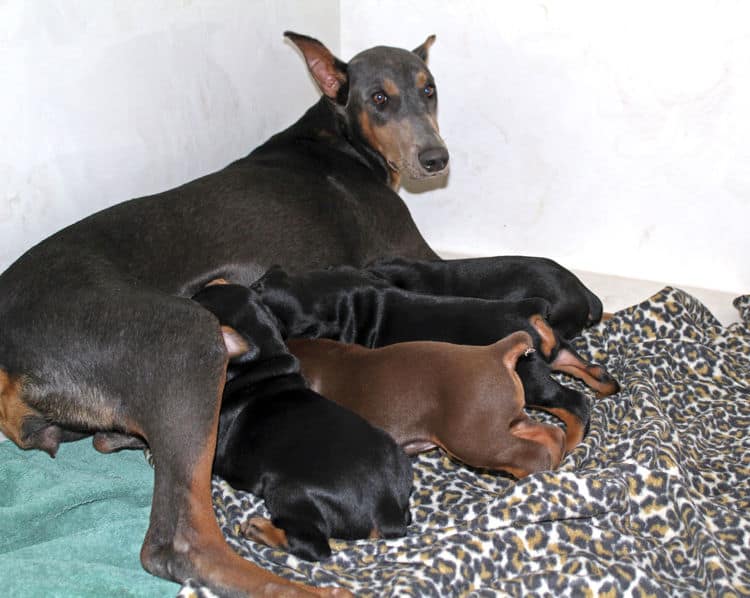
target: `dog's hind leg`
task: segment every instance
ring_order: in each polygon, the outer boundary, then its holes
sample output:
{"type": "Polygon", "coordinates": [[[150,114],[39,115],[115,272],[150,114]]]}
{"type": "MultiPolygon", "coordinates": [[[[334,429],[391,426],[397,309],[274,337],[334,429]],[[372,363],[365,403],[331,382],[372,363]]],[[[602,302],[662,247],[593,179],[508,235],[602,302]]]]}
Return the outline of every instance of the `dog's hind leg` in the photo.
{"type": "Polygon", "coordinates": [[[620,388],[617,382],[602,366],[586,362],[566,341],[562,341],[558,350],[550,365],[553,370],[565,373],[581,380],[596,392],[598,398],[606,397],[619,392],[620,388]]]}
{"type": "Polygon", "coordinates": [[[557,426],[533,422],[528,418],[523,418],[520,422],[515,422],[498,434],[492,435],[491,442],[485,442],[479,453],[470,447],[463,446],[455,451],[446,451],[452,456],[473,467],[508,473],[519,479],[536,472],[553,470],[558,467],[563,457],[565,437],[563,431],[557,426]]]}
{"type": "MultiPolygon", "coordinates": [[[[561,462],[564,455],[565,435],[561,428],[557,426],[533,421],[530,417],[523,417],[511,425],[510,431],[513,436],[543,446],[548,452],[552,469],[557,468],[561,462]]],[[[534,446],[520,462],[520,466],[530,471],[535,471],[531,465],[536,461],[533,457],[539,450],[534,446]]]]}
{"type": "Polygon", "coordinates": [[[549,362],[552,370],[562,372],[580,380],[595,391],[598,398],[606,397],[619,391],[619,385],[616,381],[602,366],[586,362],[567,341],[559,337],[548,322],[540,314],[530,317],[530,323],[538,335],[541,352],[549,362]]]}
{"type": "Polygon", "coordinates": [[[517,362],[517,370],[523,383],[526,406],[543,410],[553,414],[566,424],[565,443],[566,452],[573,450],[583,439],[588,429],[590,420],[590,406],[589,399],[581,393],[573,389],[561,385],[551,378],[549,365],[534,353],[517,362]]]}
{"type": "Polygon", "coordinates": [[[162,395],[138,400],[131,416],[138,422],[152,452],[155,471],[155,483],[150,523],[141,554],[143,566],[154,574],[181,582],[191,579],[206,585],[221,595],[306,596],[311,594],[346,593],[340,590],[329,590],[302,586],[282,579],[244,560],[229,547],[221,533],[213,512],[211,498],[211,474],[216,445],[219,410],[224,382],[227,355],[218,322],[212,314],[191,301],[175,299],[170,310],[161,305],[161,315],[172,324],[165,324],[158,337],[163,349],[148,369],[152,372],[169,372],[153,391],[162,395]]]}
{"type": "Polygon", "coordinates": [[[241,529],[244,536],[254,541],[270,547],[286,551],[308,561],[319,561],[327,559],[332,555],[327,535],[320,529],[325,525],[319,515],[310,513],[314,517],[311,519],[296,513],[293,517],[288,516],[276,517],[272,520],[261,517],[253,517],[242,524],[241,529]]]}

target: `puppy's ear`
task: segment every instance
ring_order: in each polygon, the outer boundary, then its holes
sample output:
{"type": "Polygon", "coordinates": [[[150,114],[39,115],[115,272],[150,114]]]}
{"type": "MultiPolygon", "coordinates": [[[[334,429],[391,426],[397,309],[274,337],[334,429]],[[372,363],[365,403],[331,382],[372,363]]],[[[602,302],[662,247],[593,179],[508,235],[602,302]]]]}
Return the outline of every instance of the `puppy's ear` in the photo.
{"type": "Polygon", "coordinates": [[[347,65],[334,56],[321,42],[313,38],[292,32],[287,31],[283,34],[298,47],[304,57],[310,72],[323,94],[334,100],[340,100],[340,91],[345,91],[348,82],[347,65]]]}
{"type": "Polygon", "coordinates": [[[422,44],[413,50],[413,53],[417,54],[426,64],[428,62],[429,50],[436,40],[436,36],[433,34],[428,37],[422,44]]]}
{"type": "Polygon", "coordinates": [[[240,333],[228,326],[221,326],[222,334],[228,354],[230,359],[243,355],[250,351],[250,346],[240,333]]]}
{"type": "Polygon", "coordinates": [[[527,356],[535,351],[533,347],[533,342],[531,337],[526,331],[518,331],[507,336],[496,344],[501,353],[502,362],[505,368],[509,371],[515,370],[517,362],[522,356],[527,356]]]}

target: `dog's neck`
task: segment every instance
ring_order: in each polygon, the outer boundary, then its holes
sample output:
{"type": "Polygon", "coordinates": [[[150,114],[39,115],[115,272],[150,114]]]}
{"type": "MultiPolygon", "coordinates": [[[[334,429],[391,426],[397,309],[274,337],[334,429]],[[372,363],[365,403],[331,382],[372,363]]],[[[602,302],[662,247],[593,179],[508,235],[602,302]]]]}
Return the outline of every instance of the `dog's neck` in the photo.
{"type": "Polygon", "coordinates": [[[315,146],[325,147],[327,152],[333,149],[367,168],[377,180],[393,188],[398,187],[399,173],[393,173],[387,166],[385,159],[360,138],[355,127],[350,124],[344,108],[335,104],[326,97],[321,97],[296,123],[280,133],[272,137],[264,144],[251,153],[253,157],[260,158],[282,145],[286,147],[290,144],[303,144],[306,152],[315,153],[315,146]]]}

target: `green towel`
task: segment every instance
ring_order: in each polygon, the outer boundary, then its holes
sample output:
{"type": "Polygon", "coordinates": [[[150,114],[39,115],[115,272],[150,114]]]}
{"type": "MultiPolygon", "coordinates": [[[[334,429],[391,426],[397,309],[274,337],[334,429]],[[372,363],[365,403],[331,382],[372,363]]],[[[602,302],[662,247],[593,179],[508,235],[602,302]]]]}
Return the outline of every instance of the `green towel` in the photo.
{"type": "Polygon", "coordinates": [[[55,460],[40,451],[22,451],[10,442],[0,442],[0,586],[3,596],[22,598],[129,596],[136,597],[175,596],[180,586],[151,576],[143,569],[139,560],[140,549],[148,524],[153,484],[153,472],[139,451],[124,451],[118,454],[102,455],[93,450],[90,439],[62,445],[55,460]]]}

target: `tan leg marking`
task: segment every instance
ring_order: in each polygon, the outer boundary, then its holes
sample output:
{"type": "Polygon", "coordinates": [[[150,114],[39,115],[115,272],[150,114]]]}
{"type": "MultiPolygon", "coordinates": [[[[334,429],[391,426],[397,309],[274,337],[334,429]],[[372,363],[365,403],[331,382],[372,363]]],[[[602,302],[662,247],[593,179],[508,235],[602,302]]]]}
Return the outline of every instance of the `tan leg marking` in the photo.
{"type": "Polygon", "coordinates": [[[551,327],[541,315],[533,315],[529,320],[532,326],[541,337],[541,344],[540,349],[545,358],[549,358],[558,343],[553,330],[551,327]]]}
{"type": "Polygon", "coordinates": [[[253,517],[241,524],[241,531],[244,536],[255,541],[274,548],[288,549],[288,542],[285,531],[274,526],[270,520],[262,517],[253,517]]]}
{"type": "MultiPolygon", "coordinates": [[[[250,595],[303,597],[315,595],[342,598],[353,596],[344,588],[321,588],[308,586],[281,578],[244,559],[230,548],[220,531],[211,506],[211,471],[216,441],[215,430],[206,440],[205,447],[195,466],[190,487],[188,520],[176,529],[175,548],[190,551],[196,574],[203,580],[220,588],[227,588],[250,595]]],[[[217,396],[217,417],[219,401],[217,396]]]]}
{"type": "Polygon", "coordinates": [[[0,370],[0,431],[20,448],[27,448],[22,439],[22,427],[24,420],[28,417],[39,415],[36,411],[27,406],[20,398],[22,382],[20,377],[10,376],[5,370],[0,370]]]}
{"type": "Polygon", "coordinates": [[[525,418],[510,427],[510,431],[514,436],[528,440],[544,446],[550,454],[550,468],[555,469],[559,466],[564,455],[565,447],[565,435],[563,431],[560,427],[554,425],[535,422],[529,418],[525,418]]]}
{"type": "Polygon", "coordinates": [[[564,422],[566,426],[565,439],[565,453],[570,452],[583,440],[584,434],[584,427],[581,421],[573,414],[565,409],[539,406],[533,404],[533,408],[542,410],[552,414],[564,422]]]}
{"type": "Polygon", "coordinates": [[[611,378],[601,366],[585,362],[578,356],[566,349],[562,349],[557,355],[550,365],[552,370],[562,372],[580,380],[595,391],[597,398],[602,398],[619,392],[619,385],[615,380],[611,378]]]}

